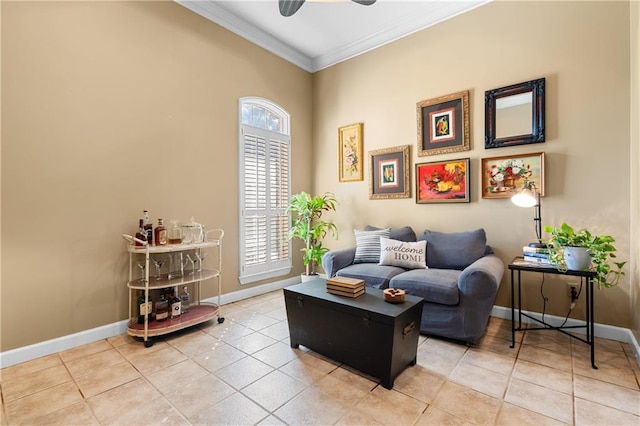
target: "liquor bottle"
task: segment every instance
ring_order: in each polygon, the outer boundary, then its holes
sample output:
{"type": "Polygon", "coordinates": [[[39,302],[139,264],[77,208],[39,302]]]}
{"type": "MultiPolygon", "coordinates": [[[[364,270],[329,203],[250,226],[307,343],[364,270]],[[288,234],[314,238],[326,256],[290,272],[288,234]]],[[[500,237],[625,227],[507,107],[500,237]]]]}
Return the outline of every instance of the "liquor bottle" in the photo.
{"type": "Polygon", "coordinates": [[[156,227],[154,231],[155,243],[157,245],[166,245],[168,241],[167,236],[167,231],[164,225],[163,226],[163,221],[162,219],[158,219],[158,224],[156,227]]]}
{"type": "Polygon", "coordinates": [[[147,210],[144,210],[143,213],[144,217],[143,221],[144,227],[145,232],[146,230],[147,237],[147,241],[149,245],[153,245],[153,228],[152,224],[149,219],[149,215],[147,210]]]}
{"type": "Polygon", "coordinates": [[[174,290],[171,290],[170,296],[169,298],[169,302],[171,310],[171,317],[177,317],[181,315],[181,299],[176,296],[174,290]]]}
{"type": "Polygon", "coordinates": [[[141,290],[138,297],[137,302],[139,309],[138,324],[144,324],[144,318],[146,314],[148,317],[148,322],[152,321],[151,315],[152,311],[152,298],[150,292],[146,302],[144,296],[144,290],[141,290]]]}
{"type": "Polygon", "coordinates": [[[171,225],[168,230],[168,243],[171,244],[181,244],[182,242],[182,230],[180,226],[178,224],[178,220],[173,219],[175,220],[171,220],[171,225]]]}
{"type": "Polygon", "coordinates": [[[181,309],[182,313],[187,313],[189,310],[190,300],[190,296],[187,289],[187,286],[183,286],[183,291],[181,295],[181,309]]]}
{"type": "Polygon", "coordinates": [[[166,298],[164,293],[160,293],[160,299],[156,304],[156,320],[159,321],[163,321],[169,318],[169,304],[166,298]]]}
{"type": "MultiPolygon", "coordinates": [[[[138,231],[135,235],[135,239],[143,241],[147,241],[147,235],[144,229],[143,219],[139,219],[139,227],[138,231]]],[[[137,241],[135,241],[135,246],[143,246],[143,244],[137,241]]]]}

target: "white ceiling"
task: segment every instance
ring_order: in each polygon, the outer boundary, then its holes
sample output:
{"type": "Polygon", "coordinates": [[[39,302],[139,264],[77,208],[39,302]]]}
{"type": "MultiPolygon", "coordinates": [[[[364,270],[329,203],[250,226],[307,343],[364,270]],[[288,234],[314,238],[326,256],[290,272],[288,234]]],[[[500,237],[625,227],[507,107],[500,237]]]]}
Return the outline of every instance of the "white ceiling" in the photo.
{"type": "Polygon", "coordinates": [[[487,3],[492,0],[379,0],[371,6],[365,6],[346,0],[308,0],[292,17],[281,17],[277,0],[174,0],[179,4],[310,72],[314,72],[348,59],[487,3]]]}

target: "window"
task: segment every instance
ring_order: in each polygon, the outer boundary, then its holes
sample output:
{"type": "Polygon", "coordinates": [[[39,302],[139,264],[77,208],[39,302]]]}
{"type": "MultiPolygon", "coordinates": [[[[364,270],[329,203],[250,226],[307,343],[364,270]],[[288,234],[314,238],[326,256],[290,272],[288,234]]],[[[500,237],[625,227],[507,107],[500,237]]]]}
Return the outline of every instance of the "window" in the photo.
{"type": "Polygon", "coordinates": [[[290,223],[290,218],[286,211],[290,195],[290,159],[291,145],[289,125],[289,114],[277,105],[265,99],[255,98],[241,98],[240,103],[240,139],[239,143],[240,171],[240,283],[244,284],[272,277],[288,274],[292,264],[288,234],[290,223]]]}

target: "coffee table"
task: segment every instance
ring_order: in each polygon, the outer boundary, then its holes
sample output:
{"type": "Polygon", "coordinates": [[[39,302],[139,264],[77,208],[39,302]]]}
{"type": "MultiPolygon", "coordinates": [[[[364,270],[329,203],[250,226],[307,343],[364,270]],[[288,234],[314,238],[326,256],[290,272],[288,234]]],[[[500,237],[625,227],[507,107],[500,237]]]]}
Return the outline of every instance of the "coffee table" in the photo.
{"type": "Polygon", "coordinates": [[[317,279],[284,288],[284,293],[290,336],[291,347],[296,348],[300,345],[380,379],[383,386],[388,389],[392,388],[396,377],[409,365],[415,365],[423,301],[420,297],[407,295],[405,303],[395,304],[385,302],[382,291],[367,287],[365,294],[357,298],[352,298],[331,294],[326,291],[326,279],[317,279]]]}

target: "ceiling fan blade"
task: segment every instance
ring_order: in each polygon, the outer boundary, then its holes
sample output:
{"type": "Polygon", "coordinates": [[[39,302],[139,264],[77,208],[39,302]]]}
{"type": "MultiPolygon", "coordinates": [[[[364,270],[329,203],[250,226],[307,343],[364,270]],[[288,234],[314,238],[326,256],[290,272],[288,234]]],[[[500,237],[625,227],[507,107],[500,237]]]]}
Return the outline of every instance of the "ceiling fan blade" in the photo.
{"type": "Polygon", "coordinates": [[[373,4],[377,1],[375,0],[351,0],[354,2],[363,5],[368,6],[373,4]]]}
{"type": "Polygon", "coordinates": [[[279,9],[282,16],[287,17],[291,16],[298,11],[303,4],[304,4],[305,0],[279,0],[279,9]]]}

